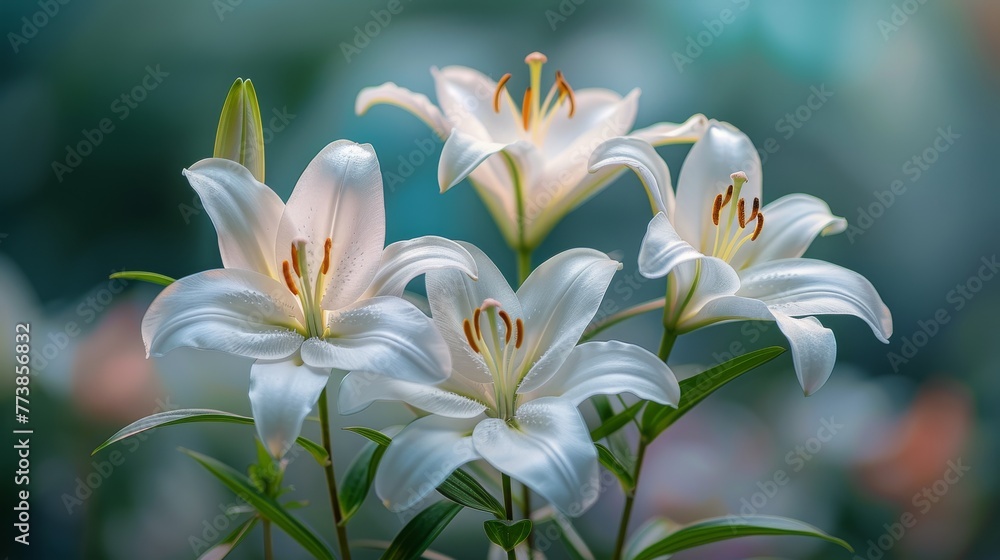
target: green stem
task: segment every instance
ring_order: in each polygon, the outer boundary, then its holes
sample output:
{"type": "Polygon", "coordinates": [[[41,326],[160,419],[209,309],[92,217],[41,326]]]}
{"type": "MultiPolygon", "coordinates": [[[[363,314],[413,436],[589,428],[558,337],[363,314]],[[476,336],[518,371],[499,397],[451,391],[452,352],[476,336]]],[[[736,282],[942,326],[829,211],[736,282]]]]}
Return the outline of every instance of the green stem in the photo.
{"type": "Polygon", "coordinates": [[[263,529],[264,549],[264,554],[265,560],[273,560],[273,553],[271,529],[271,525],[269,520],[263,519],[262,525],[263,529]]]}
{"type": "Polygon", "coordinates": [[[325,470],[327,484],[329,491],[331,504],[342,560],[351,560],[351,555],[347,539],[346,528],[342,520],[343,516],[337,489],[336,478],[333,461],[333,454],[330,434],[329,415],[326,390],[324,387],[319,399],[319,411],[323,446],[328,454],[328,460],[325,470]]]}
{"type": "MultiPolygon", "coordinates": [[[[526,485],[522,485],[522,510],[524,518],[530,520],[531,518],[531,489],[526,485]]],[[[532,530],[528,535],[525,542],[528,550],[528,560],[533,560],[534,531],[532,530]]]]}
{"type": "Polygon", "coordinates": [[[613,560],[621,560],[629,523],[634,503],[636,489],[638,484],[643,460],[648,443],[645,436],[640,435],[640,439],[637,452],[636,466],[633,489],[627,493],[618,532],[615,546],[613,560]]]}
{"type": "MultiPolygon", "coordinates": [[[[509,522],[513,521],[513,509],[511,485],[511,478],[506,474],[502,474],[502,483],[504,503],[506,519],[509,522]]],[[[514,549],[507,552],[508,560],[516,560],[516,554],[514,549]]]]}
{"type": "Polygon", "coordinates": [[[623,310],[591,323],[582,336],[580,342],[586,342],[598,334],[602,331],[630,318],[665,307],[665,298],[658,298],[623,310]]]}
{"type": "MultiPolygon", "coordinates": [[[[633,478],[634,482],[632,490],[627,493],[615,546],[613,560],[621,560],[636,492],[639,482],[646,449],[649,443],[645,435],[640,432],[640,438],[637,451],[635,471],[633,478]]],[[[666,363],[677,339],[677,334],[665,326],[658,353],[659,358],[666,363]]],[[[666,325],[667,309],[665,306],[664,319],[666,325]]]]}
{"type": "Polygon", "coordinates": [[[520,248],[516,250],[517,257],[518,285],[522,284],[530,274],[532,269],[531,263],[532,249],[520,248]]]}

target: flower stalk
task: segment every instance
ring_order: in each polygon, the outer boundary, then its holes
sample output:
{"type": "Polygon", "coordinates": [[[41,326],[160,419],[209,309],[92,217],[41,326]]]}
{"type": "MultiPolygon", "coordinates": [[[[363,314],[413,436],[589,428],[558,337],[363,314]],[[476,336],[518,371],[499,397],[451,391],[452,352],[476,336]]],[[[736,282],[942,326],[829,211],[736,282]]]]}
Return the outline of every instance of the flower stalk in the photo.
{"type": "Polygon", "coordinates": [[[343,521],[343,515],[337,488],[333,452],[331,442],[326,388],[321,393],[318,403],[322,436],[322,444],[328,455],[328,459],[325,469],[325,473],[340,551],[342,560],[350,560],[351,556],[346,533],[346,525],[343,521]]]}

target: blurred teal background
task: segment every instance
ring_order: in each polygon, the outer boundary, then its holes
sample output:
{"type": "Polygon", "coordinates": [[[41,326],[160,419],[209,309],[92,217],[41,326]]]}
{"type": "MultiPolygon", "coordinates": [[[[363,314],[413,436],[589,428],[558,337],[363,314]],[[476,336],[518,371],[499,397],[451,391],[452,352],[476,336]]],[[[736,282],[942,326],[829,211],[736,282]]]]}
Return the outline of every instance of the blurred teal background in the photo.
{"type": "MultiPolygon", "coordinates": [[[[697,112],[734,123],[765,148],[765,202],[795,191],[819,196],[854,226],[846,234],[818,240],[808,254],[859,271],[873,282],[894,314],[895,334],[885,347],[856,318],[824,318],[839,338],[839,365],[827,387],[803,399],[786,356],[727,387],[650,448],[635,518],[664,515],[682,523],[704,516],[754,511],[800,518],[852,542],[859,558],[988,559],[1000,549],[997,474],[1000,282],[986,266],[997,254],[996,126],[1000,125],[1000,5],[992,0],[603,2],[596,0],[523,0],[492,4],[401,0],[401,12],[384,19],[387,2],[210,0],[162,2],[43,0],[2,4],[0,163],[4,176],[0,190],[0,365],[13,364],[13,323],[32,320],[36,360],[32,389],[31,547],[12,546],[11,523],[4,523],[3,549],[13,558],[194,559],[202,541],[214,542],[234,497],[175,447],[210,452],[242,470],[253,459],[253,430],[225,424],[167,428],[119,448],[121,465],[89,451],[127,422],[166,408],[207,406],[247,414],[247,364],[207,354],[146,361],[137,327],[155,287],[109,283],[108,273],[123,269],[153,270],[177,277],[220,265],[214,230],[179,171],[211,153],[221,103],[236,76],[253,79],[267,130],[267,183],[285,198],[315,152],[338,137],[374,144],[384,169],[407,177],[386,191],[388,242],[432,233],[476,243],[512,276],[514,259],[468,184],[440,196],[435,178],[439,143],[421,121],[393,107],[377,107],[361,118],[353,113],[358,90],[390,80],[433,97],[431,66],[468,65],[495,77],[513,71],[513,91],[528,81],[522,57],[535,49],[548,54],[547,74],[560,68],[575,88],[643,89],[636,126],[684,119],[697,112]],[[407,173],[401,163],[431,138],[433,153],[407,173]],[[970,468],[955,484],[939,484],[951,464],[970,468]],[[816,439],[824,422],[843,426],[828,442],[816,439]],[[893,527],[908,512],[917,522],[898,536],[893,527]],[[771,486],[779,470],[789,477],[787,485],[771,486]]],[[[585,246],[607,251],[625,264],[608,295],[606,312],[663,295],[663,284],[639,277],[634,261],[650,212],[638,180],[628,174],[565,219],[536,253],[536,263],[568,247],[585,246]]],[[[706,364],[768,344],[786,344],[770,324],[720,326],[679,339],[673,364],[706,364]]],[[[742,539],[675,558],[850,558],[829,545],[793,539],[742,539]]],[[[299,515],[333,542],[321,471],[307,458],[288,467],[295,498],[312,502],[299,515]]],[[[622,502],[618,488],[609,486],[596,506],[576,523],[600,559],[607,557],[622,502]]],[[[481,515],[466,511],[432,547],[454,558],[485,558],[481,515]]],[[[349,528],[353,539],[389,539],[405,521],[371,499],[349,528]]],[[[656,312],[606,332],[654,349],[660,333],[656,312]]],[[[337,424],[381,427],[406,422],[410,414],[393,405],[379,405],[337,424]]],[[[358,435],[335,433],[340,472],[362,443],[358,435]]],[[[555,533],[542,526],[548,558],[567,558],[555,533]]],[[[3,375],[5,427],[12,426],[13,382],[3,375]]],[[[279,535],[280,558],[305,558],[294,541],[279,535]]],[[[661,149],[676,178],[686,147],[661,149]]],[[[262,558],[257,532],[234,558],[262,558]]],[[[15,457],[8,450],[0,463],[9,497],[15,457]]]]}

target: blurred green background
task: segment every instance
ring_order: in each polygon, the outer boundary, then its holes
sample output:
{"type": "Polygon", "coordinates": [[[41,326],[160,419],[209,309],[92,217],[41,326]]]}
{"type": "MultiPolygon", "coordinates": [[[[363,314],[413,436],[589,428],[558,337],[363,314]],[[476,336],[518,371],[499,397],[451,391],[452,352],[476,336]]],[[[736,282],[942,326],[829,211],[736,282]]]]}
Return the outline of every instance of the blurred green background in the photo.
{"type": "MultiPolygon", "coordinates": [[[[211,153],[219,110],[235,77],[253,78],[264,117],[268,184],[286,198],[302,169],[321,147],[340,137],[374,144],[384,173],[405,171],[402,161],[435,136],[418,120],[393,107],[377,107],[361,118],[353,113],[358,90],[389,81],[432,96],[431,66],[468,65],[495,77],[512,71],[514,91],[526,85],[525,54],[538,49],[578,88],[642,89],[637,126],[684,119],[697,112],[734,123],[770,153],[764,158],[766,202],[793,191],[818,195],[856,228],[816,242],[807,255],[832,261],[868,276],[893,312],[896,333],[885,347],[856,318],[828,318],[839,339],[839,365],[827,387],[803,399],[786,356],[727,387],[650,448],[635,519],[664,515],[682,523],[706,516],[749,511],[800,518],[850,541],[860,558],[987,559],[1000,549],[998,502],[998,285],[989,266],[998,251],[997,214],[1000,198],[993,173],[1000,120],[1000,5],[993,0],[797,1],[751,0],[604,2],[597,0],[523,0],[492,4],[425,0],[400,0],[401,11],[385,21],[387,2],[203,0],[159,2],[45,0],[2,4],[0,18],[8,42],[1,49],[0,115],[6,132],[0,136],[0,314],[0,365],[11,370],[15,322],[32,321],[36,360],[32,386],[31,547],[12,545],[11,522],[4,523],[2,549],[12,558],[194,559],[202,541],[215,542],[233,496],[175,447],[209,452],[242,470],[253,458],[253,430],[225,424],[167,428],[119,448],[120,465],[89,451],[127,422],[166,408],[207,406],[247,414],[247,363],[208,354],[145,360],[138,325],[156,287],[109,283],[108,273],[123,269],[153,270],[177,277],[220,265],[214,230],[179,171],[211,153]],[[970,468],[954,485],[939,483],[952,464],[970,468]],[[816,439],[824,422],[842,426],[828,442],[816,439]],[[899,535],[892,528],[908,512],[918,521],[899,535]],[[780,470],[791,481],[773,490],[769,483],[780,470]]],[[[636,177],[628,174],[565,219],[536,253],[536,262],[569,247],[588,246],[608,252],[625,264],[608,294],[607,311],[662,296],[663,284],[639,277],[634,260],[650,214],[636,177]]],[[[435,151],[386,194],[388,242],[432,233],[476,243],[510,275],[515,261],[469,185],[438,195],[435,151]]],[[[680,339],[671,363],[705,364],[769,344],[786,344],[770,324],[718,326],[680,339]]],[[[675,558],[850,558],[829,545],[793,539],[742,539],[675,558]]],[[[333,542],[321,471],[307,458],[288,467],[295,498],[312,502],[299,515],[333,542]]],[[[623,498],[611,485],[594,508],[575,523],[600,558],[607,557],[623,498]]],[[[483,515],[466,511],[432,547],[454,558],[484,558],[483,515]]],[[[349,528],[353,539],[388,539],[405,521],[371,499],[349,528]]],[[[654,349],[660,333],[655,312],[605,333],[654,349]]],[[[411,417],[396,405],[377,405],[357,416],[336,419],[337,426],[399,424],[411,417]]],[[[334,435],[341,473],[363,441],[340,431],[334,435]]],[[[567,558],[553,531],[540,527],[548,558],[567,558]]],[[[4,374],[4,426],[13,427],[13,382],[4,374]]],[[[290,538],[277,536],[281,559],[306,557],[290,538]]],[[[6,497],[11,497],[14,454],[1,454],[6,497]]],[[[258,532],[233,557],[262,558],[258,532]]],[[[676,178],[686,148],[661,149],[676,178]]]]}

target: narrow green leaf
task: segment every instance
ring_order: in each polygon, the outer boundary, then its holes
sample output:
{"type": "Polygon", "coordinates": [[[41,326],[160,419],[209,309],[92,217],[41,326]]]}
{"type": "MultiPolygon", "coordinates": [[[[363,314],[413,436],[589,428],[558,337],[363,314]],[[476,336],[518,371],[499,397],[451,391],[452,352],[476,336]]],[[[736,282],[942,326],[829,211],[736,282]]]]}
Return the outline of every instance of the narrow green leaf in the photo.
{"type": "MultiPolygon", "coordinates": [[[[608,448],[614,452],[617,456],[627,456],[630,452],[630,445],[624,434],[616,431],[605,436],[606,441],[608,448]]],[[[604,395],[595,395],[591,400],[601,420],[602,424],[611,420],[616,414],[616,413],[608,397],[604,395]]]]}
{"type": "Polygon", "coordinates": [[[137,280],[167,286],[176,281],[175,279],[158,273],[142,271],[123,271],[114,273],[109,276],[110,279],[116,279],[137,280]]]}
{"type": "Polygon", "coordinates": [[[346,524],[360,509],[370,490],[379,463],[387,447],[369,441],[362,449],[350,465],[341,483],[340,501],[342,510],[342,516],[341,525],[346,524]]]}
{"type": "Polygon", "coordinates": [[[182,448],[180,450],[190,456],[214,475],[231,490],[255,508],[265,518],[274,523],[294,539],[315,557],[324,560],[333,560],[334,556],[325,543],[303,524],[291,515],[272,498],[261,493],[246,476],[218,460],[196,452],[182,448]]]}
{"type": "MultiPolygon", "coordinates": [[[[93,455],[112,444],[146,431],[159,427],[179,424],[199,422],[217,422],[250,425],[254,424],[253,418],[222,411],[209,409],[179,409],[157,413],[138,420],[120,430],[99,446],[91,453],[93,455]]],[[[321,465],[326,465],[328,456],[324,448],[318,444],[303,437],[299,437],[295,442],[308,451],[321,465]]]]}
{"type": "Polygon", "coordinates": [[[784,352],[784,347],[768,347],[744,354],[707,370],[681,382],[681,397],[678,407],[675,408],[650,402],[643,415],[642,428],[644,435],[651,441],[713,392],[739,376],[775,358],[784,352]]]}
{"type": "Polygon", "coordinates": [[[388,446],[392,441],[390,437],[374,429],[363,427],[347,427],[343,429],[360,435],[376,443],[381,446],[388,446]]]}
{"type": "Polygon", "coordinates": [[[490,513],[499,518],[506,517],[504,506],[473,477],[465,471],[460,469],[455,471],[441,484],[437,487],[437,491],[449,499],[469,508],[490,513]]]}
{"type": "MultiPolygon", "coordinates": [[[[505,507],[473,477],[459,468],[454,472],[436,489],[447,498],[466,507],[493,514],[499,518],[505,517],[505,507]]],[[[358,434],[383,447],[388,446],[392,441],[390,437],[373,429],[361,427],[348,427],[344,429],[358,434]]]]}
{"type": "MultiPolygon", "coordinates": [[[[644,523],[629,536],[623,555],[626,560],[634,560],[645,549],[665,538],[678,529],[680,525],[672,521],[662,517],[654,517],[644,523]]],[[[657,560],[669,558],[668,554],[657,558],[657,560]]]]}
{"type": "Polygon", "coordinates": [[[600,444],[595,444],[597,449],[599,462],[613,474],[617,477],[626,493],[632,491],[635,487],[634,479],[628,470],[614,454],[606,447],[600,444]]]}
{"type": "Polygon", "coordinates": [[[592,441],[598,441],[616,432],[623,427],[630,423],[646,403],[646,401],[640,401],[630,406],[621,412],[609,418],[591,432],[592,441]]]}
{"type": "Polygon", "coordinates": [[[796,520],[779,517],[758,515],[745,517],[739,516],[729,516],[707,519],[685,526],[646,548],[636,555],[634,560],[650,560],[665,555],[716,542],[735,538],[753,536],[801,536],[817,538],[840,546],[853,553],[853,548],[845,541],[827,534],[815,527],[796,520]]]}
{"type": "Polygon", "coordinates": [[[254,528],[259,521],[259,517],[254,516],[236,528],[236,530],[214,546],[198,557],[198,560],[221,560],[228,556],[244,539],[247,534],[254,528]]]}
{"type": "Polygon", "coordinates": [[[381,557],[381,560],[410,560],[419,557],[430,545],[464,506],[450,501],[440,501],[430,506],[418,514],[405,525],[397,535],[389,547],[381,557]]]}
{"type": "Polygon", "coordinates": [[[526,518],[518,521],[494,520],[488,520],[484,522],[484,529],[490,541],[499,546],[505,551],[509,552],[528,537],[532,529],[532,522],[526,518]]]}
{"type": "Polygon", "coordinates": [[[227,96],[220,117],[214,147],[214,157],[232,160],[246,167],[258,181],[264,182],[264,145],[262,120],[255,90],[250,80],[244,80],[237,78],[227,96]]]}

